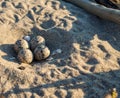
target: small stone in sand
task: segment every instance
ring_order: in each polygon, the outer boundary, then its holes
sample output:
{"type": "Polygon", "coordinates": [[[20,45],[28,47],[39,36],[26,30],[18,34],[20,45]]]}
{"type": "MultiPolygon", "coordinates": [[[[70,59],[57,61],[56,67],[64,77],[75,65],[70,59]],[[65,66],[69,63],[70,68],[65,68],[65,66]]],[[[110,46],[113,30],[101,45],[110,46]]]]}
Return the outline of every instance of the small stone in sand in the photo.
{"type": "Polygon", "coordinates": [[[28,42],[31,40],[30,36],[25,36],[22,38],[28,42]]]}

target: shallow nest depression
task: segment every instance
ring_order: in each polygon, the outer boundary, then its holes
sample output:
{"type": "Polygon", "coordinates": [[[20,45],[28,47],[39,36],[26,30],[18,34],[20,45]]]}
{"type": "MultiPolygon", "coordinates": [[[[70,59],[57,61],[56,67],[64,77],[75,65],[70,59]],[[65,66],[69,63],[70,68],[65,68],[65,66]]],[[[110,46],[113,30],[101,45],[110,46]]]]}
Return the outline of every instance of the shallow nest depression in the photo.
{"type": "MultiPolygon", "coordinates": [[[[40,90],[38,89],[40,85],[44,85],[44,83],[50,83],[54,81],[56,81],[60,79],[62,74],[57,68],[58,65],[58,67],[62,66],[66,66],[66,64],[70,61],[66,62],[65,59],[66,61],[69,57],[73,49],[73,45],[72,44],[74,40],[72,34],[64,30],[58,29],[57,29],[53,31],[48,31],[40,30],[37,28],[32,28],[34,29],[32,33],[28,33],[23,29],[16,28],[18,29],[6,29],[3,36],[1,32],[1,43],[0,47],[1,51],[0,50],[1,58],[0,56],[1,64],[1,82],[2,88],[1,86],[1,91],[4,90],[4,93],[6,97],[8,97],[12,98],[13,96],[15,97],[22,96],[24,91],[20,90],[20,88],[33,88],[32,92],[34,90],[35,90],[34,93],[36,93],[36,90],[40,90]],[[61,54],[57,54],[52,56],[51,55],[49,56],[53,58],[52,60],[47,60],[39,61],[39,62],[34,60],[31,64],[24,64],[26,63],[19,64],[18,59],[17,61],[17,56],[13,48],[15,41],[21,38],[26,35],[30,35],[31,37],[35,36],[40,35],[44,37],[46,41],[46,45],[50,48],[51,53],[58,49],[59,49],[63,50],[61,54]],[[2,40],[6,38],[6,39],[8,39],[3,42],[2,40]],[[20,92],[20,96],[19,94],[20,92]]],[[[27,92],[31,92],[30,89],[26,89],[29,91],[25,92],[27,95],[28,96],[27,92]]],[[[63,75],[62,78],[63,79],[67,77],[66,75],[63,75]]],[[[40,92],[39,96],[42,96],[40,92]]],[[[3,28],[5,28],[4,25],[3,28]]],[[[76,73],[79,74],[79,72],[76,73]]]]}

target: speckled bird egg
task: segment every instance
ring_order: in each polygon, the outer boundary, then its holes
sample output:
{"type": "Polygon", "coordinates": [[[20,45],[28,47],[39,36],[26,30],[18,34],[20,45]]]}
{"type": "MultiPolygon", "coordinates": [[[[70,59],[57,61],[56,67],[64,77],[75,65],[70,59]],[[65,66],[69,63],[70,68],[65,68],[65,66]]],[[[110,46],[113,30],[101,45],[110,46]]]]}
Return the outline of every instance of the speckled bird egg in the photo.
{"type": "Polygon", "coordinates": [[[18,56],[17,57],[20,63],[28,63],[28,64],[32,62],[33,60],[33,54],[31,50],[29,49],[22,49],[18,52],[18,56]]]}
{"type": "Polygon", "coordinates": [[[49,58],[50,52],[50,51],[48,47],[44,45],[42,45],[37,47],[36,47],[34,51],[34,55],[36,60],[42,60],[47,58],[48,56],[49,58]]]}
{"type": "Polygon", "coordinates": [[[35,48],[39,45],[45,45],[45,39],[41,36],[35,36],[32,40],[31,38],[30,45],[31,49],[33,52],[35,48]]]}
{"type": "Polygon", "coordinates": [[[21,49],[25,48],[25,49],[29,48],[29,45],[27,41],[23,39],[19,39],[21,40],[17,40],[14,45],[14,50],[18,53],[21,49]]]}

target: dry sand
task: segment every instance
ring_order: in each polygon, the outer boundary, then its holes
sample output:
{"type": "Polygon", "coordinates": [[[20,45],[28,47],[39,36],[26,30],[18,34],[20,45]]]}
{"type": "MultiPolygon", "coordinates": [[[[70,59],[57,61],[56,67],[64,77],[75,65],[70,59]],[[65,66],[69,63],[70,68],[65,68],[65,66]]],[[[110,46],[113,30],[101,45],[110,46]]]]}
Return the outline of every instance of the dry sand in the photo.
{"type": "Polygon", "coordinates": [[[120,97],[120,35],[120,25],[107,21],[88,13],[83,9],[77,7],[71,4],[65,2],[61,0],[0,0],[0,78],[1,76],[0,90],[4,90],[4,95],[8,98],[103,98],[104,94],[111,88],[116,87],[120,97]],[[21,38],[25,35],[29,35],[32,36],[36,35],[40,35],[44,37],[46,41],[46,45],[51,49],[51,53],[60,48],[63,52],[52,56],[47,60],[41,61],[34,61],[30,64],[19,64],[17,59],[16,54],[13,49],[13,45],[17,39],[21,38]],[[26,68],[22,70],[20,67],[22,66],[26,68]]]}

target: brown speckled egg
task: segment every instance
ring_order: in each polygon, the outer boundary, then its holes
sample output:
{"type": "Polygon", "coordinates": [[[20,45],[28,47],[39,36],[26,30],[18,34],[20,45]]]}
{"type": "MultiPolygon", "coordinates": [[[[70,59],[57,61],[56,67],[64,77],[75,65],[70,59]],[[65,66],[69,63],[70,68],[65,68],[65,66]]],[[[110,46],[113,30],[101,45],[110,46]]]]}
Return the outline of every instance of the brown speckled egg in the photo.
{"type": "Polygon", "coordinates": [[[30,42],[30,46],[32,51],[34,51],[35,48],[39,45],[45,45],[45,39],[41,36],[35,36],[30,42]]]}
{"type": "Polygon", "coordinates": [[[14,45],[14,50],[18,53],[21,49],[25,48],[25,49],[29,48],[29,45],[27,41],[23,39],[19,39],[21,40],[17,40],[14,45]]]}
{"type": "Polygon", "coordinates": [[[18,52],[18,56],[17,57],[20,63],[31,63],[33,60],[33,55],[31,51],[32,50],[26,49],[22,49],[18,52]]]}
{"type": "Polygon", "coordinates": [[[42,60],[47,58],[48,56],[49,58],[50,52],[50,51],[48,47],[44,45],[42,45],[37,47],[36,47],[34,51],[34,55],[36,60],[42,60]]]}

